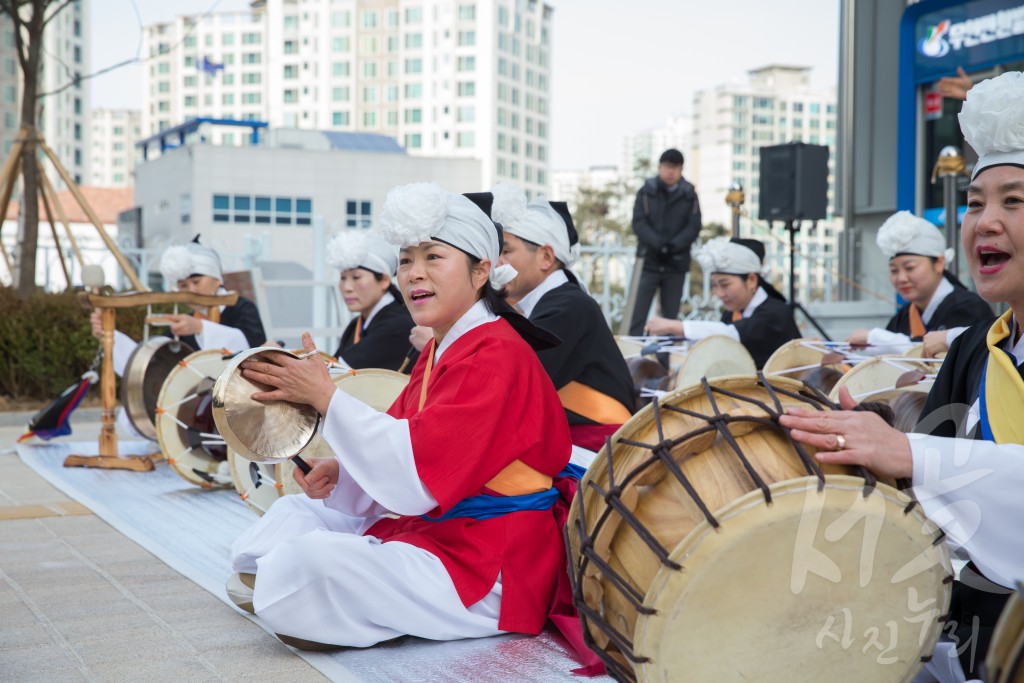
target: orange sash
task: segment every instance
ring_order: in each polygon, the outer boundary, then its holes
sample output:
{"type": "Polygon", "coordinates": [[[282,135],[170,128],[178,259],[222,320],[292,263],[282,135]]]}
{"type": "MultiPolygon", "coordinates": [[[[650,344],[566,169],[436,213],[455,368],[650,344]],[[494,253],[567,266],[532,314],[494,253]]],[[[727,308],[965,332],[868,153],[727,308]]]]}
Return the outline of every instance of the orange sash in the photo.
{"type": "Polygon", "coordinates": [[[911,339],[917,339],[921,338],[926,334],[927,330],[922,320],[920,312],[914,303],[909,304],[910,332],[911,339]]]}
{"type": "Polygon", "coordinates": [[[359,343],[363,326],[363,319],[361,314],[358,319],[356,328],[355,329],[353,345],[359,343]]]}
{"type": "Polygon", "coordinates": [[[557,391],[563,407],[594,422],[601,424],[623,424],[631,418],[629,410],[618,401],[588,386],[573,380],[557,391]]]}
{"type": "Polygon", "coordinates": [[[733,311],[732,314],[732,321],[735,322],[741,320],[743,316],[742,315],[742,311],[733,311]]]}

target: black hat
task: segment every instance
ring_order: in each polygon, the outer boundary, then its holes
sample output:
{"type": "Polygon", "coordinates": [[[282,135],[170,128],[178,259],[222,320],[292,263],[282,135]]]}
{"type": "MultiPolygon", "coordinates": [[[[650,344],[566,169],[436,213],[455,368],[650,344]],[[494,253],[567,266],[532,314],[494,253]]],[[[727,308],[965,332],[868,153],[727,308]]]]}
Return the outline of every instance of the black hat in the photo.
{"type": "Polygon", "coordinates": [[[730,242],[738,244],[751,250],[758,256],[759,259],[763,264],[766,253],[764,245],[761,241],[755,239],[745,238],[731,238],[730,242]]]}
{"type": "Polygon", "coordinates": [[[499,253],[503,248],[504,243],[503,228],[500,223],[495,222],[491,216],[491,211],[493,203],[493,194],[490,192],[469,192],[462,195],[470,200],[488,216],[494,224],[498,235],[499,253]]]}
{"type": "Polygon", "coordinates": [[[470,200],[490,218],[493,201],[493,195],[489,192],[471,192],[467,193],[463,193],[463,196],[470,200]]]}
{"type": "Polygon", "coordinates": [[[666,164],[676,166],[682,166],[684,163],[684,156],[679,150],[672,148],[663,152],[659,160],[659,164],[666,164]]]}
{"type": "Polygon", "coordinates": [[[578,234],[574,226],[574,223],[566,202],[562,201],[550,201],[549,203],[565,222],[568,234],[570,247],[579,243],[578,234]]]}

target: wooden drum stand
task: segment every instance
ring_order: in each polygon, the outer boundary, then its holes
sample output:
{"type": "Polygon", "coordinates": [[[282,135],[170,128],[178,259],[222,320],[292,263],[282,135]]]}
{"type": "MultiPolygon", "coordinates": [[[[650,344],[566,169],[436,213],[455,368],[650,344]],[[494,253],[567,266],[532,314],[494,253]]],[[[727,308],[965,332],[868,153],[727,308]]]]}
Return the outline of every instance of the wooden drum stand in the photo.
{"type": "MultiPolygon", "coordinates": [[[[118,451],[118,444],[115,423],[116,395],[116,379],[112,357],[117,309],[131,308],[156,304],[183,304],[195,307],[207,307],[209,312],[208,319],[219,323],[221,305],[234,305],[238,299],[238,292],[231,292],[221,295],[205,295],[180,292],[146,292],[113,295],[103,295],[95,293],[84,294],[82,298],[95,308],[101,310],[102,332],[101,338],[102,354],[100,377],[101,402],[102,408],[98,456],[80,455],[69,455],[64,462],[65,467],[94,467],[110,469],[126,469],[136,471],[153,471],[154,465],[151,456],[121,456],[118,451]]],[[[156,316],[146,316],[146,325],[165,322],[163,318],[156,316]]]]}

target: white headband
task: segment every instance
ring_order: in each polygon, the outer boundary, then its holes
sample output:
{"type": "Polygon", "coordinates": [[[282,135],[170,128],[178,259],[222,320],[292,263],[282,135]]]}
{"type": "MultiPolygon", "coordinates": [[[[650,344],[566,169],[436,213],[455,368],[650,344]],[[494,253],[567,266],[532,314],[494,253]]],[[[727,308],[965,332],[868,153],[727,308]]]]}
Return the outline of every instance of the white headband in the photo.
{"type": "Polygon", "coordinates": [[[438,184],[420,182],[394,188],[388,193],[376,228],[389,243],[399,246],[410,246],[432,240],[442,241],[482,260],[489,260],[491,264],[490,281],[493,286],[500,288],[514,279],[518,273],[508,264],[496,266],[500,253],[498,235],[494,222],[472,201],[462,195],[444,191],[438,184]]]}
{"type": "Polygon", "coordinates": [[[220,260],[216,252],[210,248],[195,242],[191,242],[185,246],[172,246],[165,250],[161,258],[160,267],[161,272],[167,283],[171,288],[176,288],[177,283],[195,274],[209,276],[219,281],[223,281],[220,260]]]}
{"type": "Polygon", "coordinates": [[[731,241],[726,237],[718,237],[707,241],[697,252],[696,257],[704,272],[740,275],[745,275],[750,273],[761,274],[762,265],[761,260],[755,252],[747,247],[731,241]]]}
{"type": "Polygon", "coordinates": [[[889,217],[878,230],[875,242],[889,260],[899,254],[907,254],[931,257],[946,256],[946,241],[941,231],[930,222],[907,211],[900,211],[889,217]]]}
{"type": "Polygon", "coordinates": [[[528,203],[524,192],[516,186],[508,183],[499,183],[492,188],[494,203],[492,207],[492,216],[496,222],[500,223],[506,232],[534,244],[551,246],[555,256],[565,266],[570,266],[578,259],[579,251],[578,245],[570,245],[567,225],[564,220],[546,199],[539,197],[528,203]]]}
{"type": "Polygon", "coordinates": [[[327,260],[329,265],[341,271],[357,268],[362,268],[379,274],[393,276],[397,273],[398,257],[396,250],[377,233],[369,230],[356,228],[345,230],[337,234],[327,245],[327,260]]]}
{"type": "Polygon", "coordinates": [[[972,180],[984,169],[993,166],[1007,164],[1024,166],[1024,72],[1008,72],[974,85],[969,91],[958,118],[965,139],[978,155],[979,159],[973,170],[972,180]]]}

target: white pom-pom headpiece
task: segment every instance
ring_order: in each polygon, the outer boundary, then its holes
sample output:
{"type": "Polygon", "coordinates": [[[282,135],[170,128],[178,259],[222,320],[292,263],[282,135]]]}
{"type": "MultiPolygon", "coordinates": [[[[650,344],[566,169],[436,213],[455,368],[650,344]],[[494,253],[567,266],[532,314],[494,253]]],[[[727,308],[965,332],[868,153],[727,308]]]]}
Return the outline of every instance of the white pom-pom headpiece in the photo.
{"type": "Polygon", "coordinates": [[[192,274],[192,254],[185,246],[171,246],[164,251],[160,263],[160,270],[169,289],[176,290],[178,282],[187,278],[192,274]]]}
{"type": "Polygon", "coordinates": [[[696,258],[704,271],[710,273],[718,273],[740,275],[746,275],[750,273],[760,274],[762,266],[760,258],[752,249],[731,241],[726,237],[716,237],[703,244],[696,254],[696,258]]]}
{"type": "Polygon", "coordinates": [[[969,91],[958,118],[964,137],[980,158],[974,168],[972,179],[984,169],[992,166],[1008,164],[1024,166],[1024,72],[1008,72],[974,85],[969,91]]]}
{"type": "Polygon", "coordinates": [[[900,211],[888,218],[879,229],[876,238],[876,243],[885,256],[890,259],[898,255],[914,255],[930,257],[944,256],[946,252],[946,241],[941,231],[930,222],[907,211],[900,211]]]}
{"type": "Polygon", "coordinates": [[[493,199],[491,210],[491,218],[505,229],[521,221],[527,211],[528,201],[525,191],[519,186],[513,183],[501,182],[492,187],[491,192],[493,199]]]}
{"type": "Polygon", "coordinates": [[[492,220],[471,200],[461,195],[444,191],[435,183],[414,183],[394,188],[388,193],[377,228],[380,233],[388,242],[401,247],[412,246],[429,240],[438,240],[491,263],[490,282],[499,288],[512,281],[518,273],[508,264],[497,266],[500,253],[497,228],[492,220]]]}
{"type": "Polygon", "coordinates": [[[395,248],[389,244],[378,234],[365,229],[348,229],[337,234],[327,245],[327,262],[333,267],[341,271],[357,268],[362,268],[380,274],[394,276],[397,270],[398,260],[395,248]]]}

